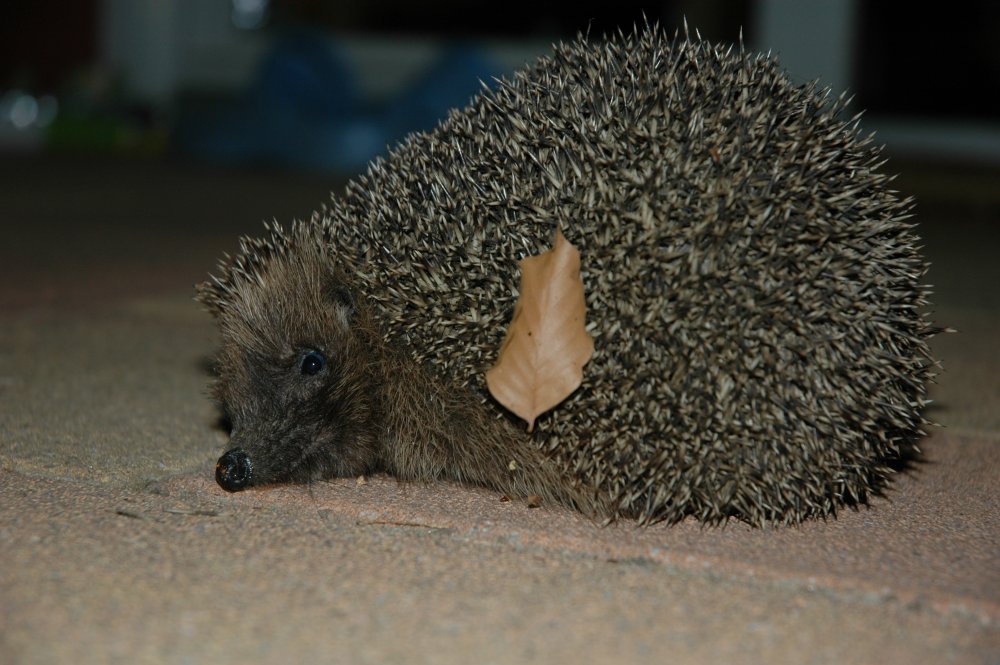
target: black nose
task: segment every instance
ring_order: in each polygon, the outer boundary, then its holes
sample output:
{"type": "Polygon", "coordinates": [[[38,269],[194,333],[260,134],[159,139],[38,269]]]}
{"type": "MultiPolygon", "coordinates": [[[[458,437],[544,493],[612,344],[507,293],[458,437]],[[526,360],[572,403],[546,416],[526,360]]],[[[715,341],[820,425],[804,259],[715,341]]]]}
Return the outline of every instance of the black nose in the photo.
{"type": "Polygon", "coordinates": [[[216,467],[216,480],[223,489],[232,492],[238,491],[244,488],[250,483],[252,476],[252,465],[250,457],[243,450],[235,449],[227,452],[218,460],[216,467]]]}

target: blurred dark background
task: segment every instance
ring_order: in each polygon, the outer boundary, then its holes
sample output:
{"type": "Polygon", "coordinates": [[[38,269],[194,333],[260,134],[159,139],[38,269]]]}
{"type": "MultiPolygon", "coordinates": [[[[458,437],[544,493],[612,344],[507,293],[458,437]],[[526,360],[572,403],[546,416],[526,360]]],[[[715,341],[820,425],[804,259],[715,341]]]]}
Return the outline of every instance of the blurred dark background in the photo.
{"type": "Polygon", "coordinates": [[[1000,32],[1000,2],[949,2],[946,14],[916,10],[912,3],[894,2],[762,0],[669,0],[657,3],[584,1],[568,9],[517,1],[501,3],[295,0],[8,0],[0,8],[0,157],[14,153],[100,153],[151,157],[174,156],[227,165],[263,164],[350,175],[410,130],[430,128],[451,106],[462,105],[479,87],[548,51],[551,43],[583,32],[598,35],[650,20],[674,30],[686,22],[708,39],[731,43],[742,37],[754,49],[775,52],[798,81],[818,79],[836,91],[851,91],[858,109],[866,109],[865,127],[877,131],[893,155],[983,164],[1000,164],[1000,52],[994,40],[1000,32]]]}

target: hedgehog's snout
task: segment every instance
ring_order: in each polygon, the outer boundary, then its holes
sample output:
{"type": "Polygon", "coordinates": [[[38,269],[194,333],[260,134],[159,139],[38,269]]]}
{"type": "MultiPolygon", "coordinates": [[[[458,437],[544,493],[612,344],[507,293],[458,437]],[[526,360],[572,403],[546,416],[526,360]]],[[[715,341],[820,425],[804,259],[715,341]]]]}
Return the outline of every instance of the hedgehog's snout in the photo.
{"type": "Polygon", "coordinates": [[[252,465],[251,458],[243,450],[233,449],[222,455],[217,462],[215,476],[217,481],[222,488],[231,492],[239,491],[249,485],[252,478],[252,465]]]}

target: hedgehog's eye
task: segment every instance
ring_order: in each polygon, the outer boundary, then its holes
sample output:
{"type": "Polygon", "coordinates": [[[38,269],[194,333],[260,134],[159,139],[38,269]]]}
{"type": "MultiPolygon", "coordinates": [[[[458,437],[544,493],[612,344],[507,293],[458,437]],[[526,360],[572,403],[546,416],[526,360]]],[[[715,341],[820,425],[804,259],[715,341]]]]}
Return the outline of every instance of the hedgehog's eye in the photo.
{"type": "Polygon", "coordinates": [[[302,358],[300,366],[302,374],[311,376],[317,374],[325,367],[326,359],[324,355],[317,351],[308,351],[302,358]]]}

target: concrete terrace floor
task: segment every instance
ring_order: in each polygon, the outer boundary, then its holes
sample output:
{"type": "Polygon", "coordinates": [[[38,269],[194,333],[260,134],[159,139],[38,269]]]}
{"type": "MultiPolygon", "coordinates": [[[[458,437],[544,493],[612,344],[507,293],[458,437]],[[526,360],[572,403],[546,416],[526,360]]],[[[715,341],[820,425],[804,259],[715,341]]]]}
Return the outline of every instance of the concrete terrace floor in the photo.
{"type": "Polygon", "coordinates": [[[565,510],[501,502],[494,493],[445,484],[401,485],[385,477],[258,489],[231,496],[216,487],[211,470],[226,441],[205,388],[215,329],[191,298],[193,287],[242,233],[259,234],[261,219],[305,217],[338,185],[321,177],[253,171],[235,173],[182,164],[75,158],[4,157],[0,164],[0,663],[246,663],[250,662],[451,663],[1000,663],[1000,261],[1000,191],[996,172],[899,164],[901,191],[916,194],[936,291],[935,320],[962,331],[934,341],[947,369],[933,389],[932,417],[943,424],[922,446],[926,455],[868,507],[796,528],[753,530],[738,524],[710,530],[693,523],[640,529],[628,523],[602,529],[565,510]]]}

